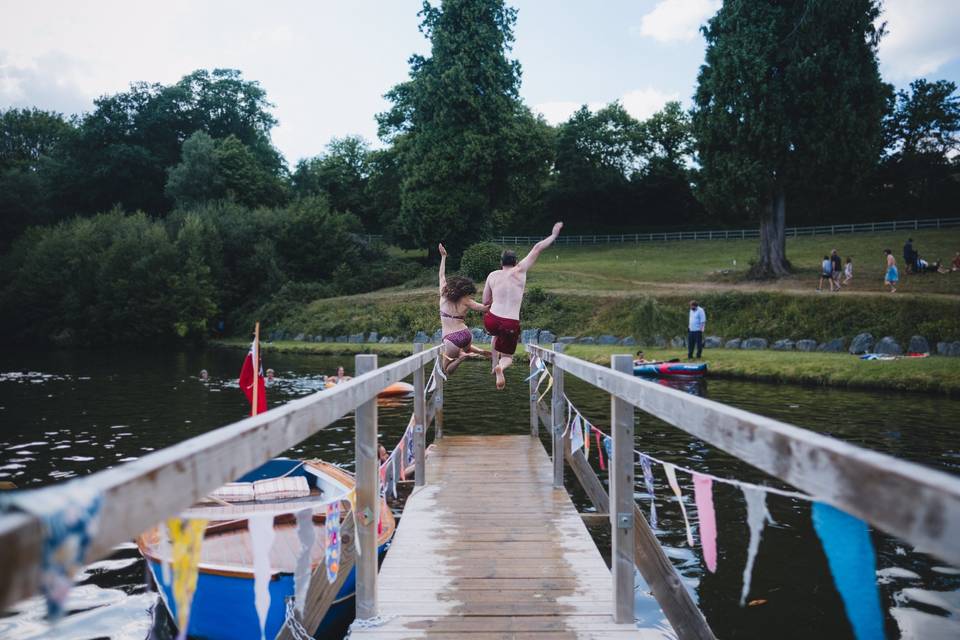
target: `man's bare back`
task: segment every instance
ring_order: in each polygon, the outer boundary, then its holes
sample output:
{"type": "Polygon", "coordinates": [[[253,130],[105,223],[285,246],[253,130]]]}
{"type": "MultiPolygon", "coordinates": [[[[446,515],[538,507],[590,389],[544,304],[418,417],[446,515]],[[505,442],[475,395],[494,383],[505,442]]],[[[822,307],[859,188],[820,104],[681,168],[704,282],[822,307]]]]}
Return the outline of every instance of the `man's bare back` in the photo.
{"type": "Polygon", "coordinates": [[[491,306],[484,319],[485,328],[493,337],[493,372],[496,376],[497,389],[505,388],[505,378],[502,372],[512,364],[512,357],[515,352],[520,332],[519,321],[527,273],[542,252],[554,242],[563,226],[561,221],[554,225],[551,235],[537,243],[523,259],[517,262],[516,255],[510,251],[505,251],[502,257],[502,269],[490,273],[487,277],[483,295],[483,304],[491,306]]]}

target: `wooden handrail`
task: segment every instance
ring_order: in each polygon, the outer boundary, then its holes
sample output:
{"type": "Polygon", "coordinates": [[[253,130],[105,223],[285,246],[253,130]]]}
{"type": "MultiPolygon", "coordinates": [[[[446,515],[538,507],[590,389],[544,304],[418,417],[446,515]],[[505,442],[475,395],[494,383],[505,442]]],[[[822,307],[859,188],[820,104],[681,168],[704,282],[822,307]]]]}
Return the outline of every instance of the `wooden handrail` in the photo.
{"type": "Polygon", "coordinates": [[[528,345],[529,350],[560,369],[629,403],[642,410],[766,472],[807,492],[814,498],[843,510],[955,566],[960,563],[960,478],[927,467],[863,448],[782,422],[679,391],[534,345],[528,345]]]}
{"type": "MultiPolygon", "coordinates": [[[[162,519],[176,515],[213,490],[255,468],[316,433],[375,397],[385,387],[409,375],[437,357],[439,347],[434,347],[325,390],[190,439],[131,462],[62,484],[17,493],[17,504],[30,504],[30,496],[41,492],[81,490],[102,495],[99,528],[84,558],[88,563],[107,556],[117,544],[130,540],[162,519]]],[[[42,526],[38,516],[29,513],[7,512],[0,517],[0,609],[37,593],[40,582],[42,526]]]]}

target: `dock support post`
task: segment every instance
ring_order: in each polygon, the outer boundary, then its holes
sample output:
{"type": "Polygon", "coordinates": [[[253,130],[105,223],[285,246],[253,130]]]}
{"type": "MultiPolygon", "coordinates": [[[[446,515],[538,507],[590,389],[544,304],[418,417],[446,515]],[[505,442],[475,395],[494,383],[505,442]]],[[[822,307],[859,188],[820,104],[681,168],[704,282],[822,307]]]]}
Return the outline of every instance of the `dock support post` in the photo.
{"type": "MultiPolygon", "coordinates": [[[[537,401],[537,381],[535,377],[531,377],[529,381],[529,398],[530,420],[530,436],[534,438],[539,438],[539,423],[537,401]]],[[[531,376],[534,370],[533,362],[534,358],[533,354],[528,350],[529,369],[531,376]]]]}
{"type": "MultiPolygon", "coordinates": [[[[356,618],[369,619],[378,615],[377,591],[378,556],[377,551],[377,524],[379,520],[379,482],[377,446],[377,401],[375,397],[358,406],[355,412],[356,434],[355,442],[356,482],[355,527],[361,552],[356,559],[356,618]]],[[[355,355],[355,375],[359,376],[377,369],[377,356],[370,354],[355,355]]]]}
{"type": "MultiPolygon", "coordinates": [[[[613,447],[609,478],[610,496],[611,540],[612,544],[611,561],[614,603],[613,610],[614,621],[618,623],[634,622],[634,562],[635,548],[634,535],[634,407],[627,402],[611,394],[611,428],[613,439],[613,447]]],[[[632,375],[633,363],[631,355],[621,354],[611,356],[611,369],[632,375]]]]}
{"type": "MultiPolygon", "coordinates": [[[[553,372],[554,382],[552,390],[552,409],[551,426],[553,470],[553,487],[558,488],[564,488],[564,466],[563,433],[566,421],[564,391],[564,373],[560,366],[555,362],[553,366],[553,372]]],[[[565,346],[561,343],[554,343],[553,348],[555,352],[562,353],[565,346]]]]}
{"type": "MultiPolygon", "coordinates": [[[[415,455],[415,486],[423,486],[425,482],[425,426],[426,420],[424,370],[422,366],[418,366],[413,375],[414,381],[414,419],[413,436],[415,455]]],[[[417,342],[414,347],[414,354],[423,352],[423,344],[417,342]]]]}

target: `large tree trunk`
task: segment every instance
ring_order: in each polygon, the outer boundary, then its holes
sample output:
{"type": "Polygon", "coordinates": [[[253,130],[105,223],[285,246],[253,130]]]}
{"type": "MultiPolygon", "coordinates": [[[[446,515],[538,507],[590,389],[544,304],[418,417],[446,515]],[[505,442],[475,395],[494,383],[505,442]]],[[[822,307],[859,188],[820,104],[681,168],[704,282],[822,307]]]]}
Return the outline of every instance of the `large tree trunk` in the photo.
{"type": "Polygon", "coordinates": [[[760,252],[758,261],[753,265],[748,273],[748,277],[756,279],[766,279],[779,278],[790,274],[791,266],[785,255],[785,216],[786,196],[781,190],[775,194],[771,199],[767,215],[761,220],[760,231],[760,252]]]}

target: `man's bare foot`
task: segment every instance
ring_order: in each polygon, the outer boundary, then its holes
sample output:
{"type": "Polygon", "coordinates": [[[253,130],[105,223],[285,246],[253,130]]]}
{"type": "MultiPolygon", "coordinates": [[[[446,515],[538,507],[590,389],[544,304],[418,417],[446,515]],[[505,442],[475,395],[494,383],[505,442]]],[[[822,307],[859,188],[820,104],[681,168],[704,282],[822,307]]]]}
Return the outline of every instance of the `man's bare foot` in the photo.
{"type": "Polygon", "coordinates": [[[498,390],[502,390],[505,388],[506,382],[502,367],[499,364],[494,370],[496,377],[496,387],[498,390]]]}

